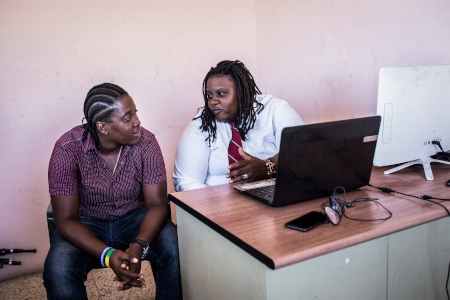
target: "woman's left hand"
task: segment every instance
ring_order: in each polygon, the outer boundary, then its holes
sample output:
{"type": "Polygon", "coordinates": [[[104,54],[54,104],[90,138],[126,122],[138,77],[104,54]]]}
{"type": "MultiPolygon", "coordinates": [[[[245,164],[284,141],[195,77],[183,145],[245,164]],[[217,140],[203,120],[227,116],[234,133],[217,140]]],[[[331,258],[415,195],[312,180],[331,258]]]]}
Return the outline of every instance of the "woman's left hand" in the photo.
{"type": "Polygon", "coordinates": [[[226,178],[230,178],[229,183],[248,182],[255,181],[265,179],[267,179],[267,169],[264,161],[256,157],[254,157],[245,152],[241,147],[238,152],[243,158],[243,160],[233,163],[227,167],[231,170],[230,173],[226,174],[226,178]]]}

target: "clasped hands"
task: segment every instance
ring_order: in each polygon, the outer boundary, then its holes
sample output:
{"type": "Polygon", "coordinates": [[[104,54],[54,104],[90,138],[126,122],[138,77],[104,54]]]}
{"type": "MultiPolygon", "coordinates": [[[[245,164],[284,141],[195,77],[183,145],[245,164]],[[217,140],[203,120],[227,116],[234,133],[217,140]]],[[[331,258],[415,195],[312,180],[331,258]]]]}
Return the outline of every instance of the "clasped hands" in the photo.
{"type": "Polygon", "coordinates": [[[118,249],[113,252],[110,259],[110,266],[113,270],[116,276],[113,280],[120,282],[118,290],[126,290],[133,287],[144,288],[146,287],[144,277],[142,274],[139,274],[141,270],[141,260],[142,250],[138,244],[133,244],[132,246],[124,251],[118,249]]]}
{"type": "Polygon", "coordinates": [[[230,173],[226,174],[226,178],[230,178],[229,183],[249,182],[258,180],[267,179],[267,169],[264,161],[256,157],[252,156],[247,153],[241,148],[238,149],[239,153],[243,158],[243,160],[233,163],[229,165],[230,173]]]}

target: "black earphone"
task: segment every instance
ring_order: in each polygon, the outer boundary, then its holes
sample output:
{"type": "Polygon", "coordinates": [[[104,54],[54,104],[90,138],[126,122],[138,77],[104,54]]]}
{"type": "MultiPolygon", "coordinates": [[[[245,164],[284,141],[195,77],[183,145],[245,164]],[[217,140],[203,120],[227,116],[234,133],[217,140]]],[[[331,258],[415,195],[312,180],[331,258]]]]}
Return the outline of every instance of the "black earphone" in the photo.
{"type": "Polygon", "coordinates": [[[350,220],[371,222],[372,221],[381,221],[389,219],[393,215],[390,211],[378,201],[377,202],[378,198],[359,198],[354,200],[350,202],[346,202],[346,192],[344,187],[338,185],[334,190],[330,197],[329,203],[323,203],[322,207],[324,210],[324,214],[326,217],[327,221],[335,225],[339,224],[343,216],[350,220]],[[361,203],[363,202],[371,202],[375,203],[381,207],[387,212],[387,216],[375,219],[359,219],[346,215],[346,209],[349,208],[354,207],[356,203],[361,203]],[[336,192],[338,189],[342,189],[343,193],[343,198],[336,192]]]}
{"type": "Polygon", "coordinates": [[[340,186],[335,188],[329,199],[329,205],[323,204],[322,206],[328,222],[332,223],[334,225],[338,225],[344,213],[347,206],[345,200],[341,200],[339,195],[335,191],[340,188],[342,189],[344,193],[344,198],[345,196],[345,189],[340,186]]]}

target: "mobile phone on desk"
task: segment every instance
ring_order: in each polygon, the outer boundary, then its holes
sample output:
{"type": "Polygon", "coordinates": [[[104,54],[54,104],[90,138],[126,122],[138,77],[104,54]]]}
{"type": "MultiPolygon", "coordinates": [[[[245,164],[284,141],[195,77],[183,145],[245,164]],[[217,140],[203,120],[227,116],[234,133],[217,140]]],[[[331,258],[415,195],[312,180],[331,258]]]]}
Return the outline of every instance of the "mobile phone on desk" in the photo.
{"type": "Polygon", "coordinates": [[[312,211],[295,219],[285,224],[285,227],[305,232],[317,226],[326,222],[326,217],[324,213],[316,211],[312,211]]]}

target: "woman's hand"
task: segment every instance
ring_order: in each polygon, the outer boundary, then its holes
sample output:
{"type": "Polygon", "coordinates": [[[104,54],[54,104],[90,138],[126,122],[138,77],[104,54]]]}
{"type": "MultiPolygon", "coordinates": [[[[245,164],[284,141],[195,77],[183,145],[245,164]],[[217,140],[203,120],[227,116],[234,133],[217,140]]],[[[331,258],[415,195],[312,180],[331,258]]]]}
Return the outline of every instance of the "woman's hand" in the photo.
{"type": "Polygon", "coordinates": [[[233,163],[227,167],[231,170],[230,173],[226,174],[226,178],[229,178],[231,183],[248,182],[260,180],[268,178],[267,173],[267,169],[264,161],[258,158],[252,156],[247,153],[240,147],[239,154],[245,159],[240,161],[233,163]]]}

